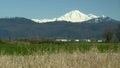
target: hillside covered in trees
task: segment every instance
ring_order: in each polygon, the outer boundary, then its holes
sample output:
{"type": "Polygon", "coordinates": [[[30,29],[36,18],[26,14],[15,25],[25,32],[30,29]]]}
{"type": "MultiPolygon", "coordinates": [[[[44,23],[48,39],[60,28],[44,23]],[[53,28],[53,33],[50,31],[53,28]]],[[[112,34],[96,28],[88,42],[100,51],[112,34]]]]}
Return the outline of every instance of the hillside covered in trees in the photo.
{"type": "Polygon", "coordinates": [[[94,20],[88,21],[87,21],[79,23],[74,23],[63,21],[59,21],[44,23],[37,23],[32,21],[32,20],[21,17],[15,17],[13,18],[0,18],[0,38],[3,39],[9,39],[26,38],[38,38],[36,37],[43,38],[58,38],[75,39],[87,39],[85,38],[93,39],[91,38],[99,39],[103,39],[103,32],[107,29],[114,29],[112,30],[116,29],[117,25],[118,25],[119,21],[102,21],[98,23],[94,23],[93,21],[94,20]],[[89,22],[93,22],[93,23],[89,23],[89,22]]]}

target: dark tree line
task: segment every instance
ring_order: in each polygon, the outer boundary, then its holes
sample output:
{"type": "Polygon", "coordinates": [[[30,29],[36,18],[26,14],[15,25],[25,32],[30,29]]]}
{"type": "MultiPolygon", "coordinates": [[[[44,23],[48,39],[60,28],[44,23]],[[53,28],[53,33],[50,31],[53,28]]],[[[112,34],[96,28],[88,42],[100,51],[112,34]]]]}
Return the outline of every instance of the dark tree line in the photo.
{"type": "Polygon", "coordinates": [[[120,42],[120,24],[118,24],[116,29],[114,30],[110,29],[106,29],[104,32],[105,41],[108,42],[112,42],[113,40],[114,34],[119,42],[120,42]]]}
{"type": "Polygon", "coordinates": [[[106,29],[104,33],[105,41],[108,42],[112,42],[113,41],[113,37],[114,33],[113,30],[107,29],[106,29]]]}
{"type": "Polygon", "coordinates": [[[118,26],[116,30],[116,36],[119,42],[120,42],[120,24],[118,24],[118,26]]]}

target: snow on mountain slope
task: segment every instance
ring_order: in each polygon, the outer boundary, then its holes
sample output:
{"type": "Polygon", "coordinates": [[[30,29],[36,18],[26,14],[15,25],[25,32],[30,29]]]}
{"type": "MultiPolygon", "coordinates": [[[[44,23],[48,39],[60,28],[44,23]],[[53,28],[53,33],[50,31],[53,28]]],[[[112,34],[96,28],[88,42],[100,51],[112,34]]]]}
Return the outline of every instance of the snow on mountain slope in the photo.
{"type": "Polygon", "coordinates": [[[92,14],[88,14],[88,15],[83,13],[78,10],[74,10],[70,12],[65,14],[65,15],[62,16],[58,18],[48,19],[40,19],[42,20],[36,19],[31,19],[34,21],[40,23],[52,22],[57,21],[63,21],[76,22],[81,22],[89,20],[95,18],[96,18],[100,17],[92,14]]]}
{"type": "Polygon", "coordinates": [[[36,19],[32,19],[32,21],[39,23],[43,23],[56,21],[58,19],[54,18],[52,19],[41,19],[43,20],[36,19]]]}
{"type": "Polygon", "coordinates": [[[56,20],[61,21],[65,21],[76,22],[80,22],[85,21],[91,19],[85,14],[84,14],[77,10],[73,10],[75,11],[72,11],[68,13],[67,13],[63,16],[60,17],[56,20]]]}

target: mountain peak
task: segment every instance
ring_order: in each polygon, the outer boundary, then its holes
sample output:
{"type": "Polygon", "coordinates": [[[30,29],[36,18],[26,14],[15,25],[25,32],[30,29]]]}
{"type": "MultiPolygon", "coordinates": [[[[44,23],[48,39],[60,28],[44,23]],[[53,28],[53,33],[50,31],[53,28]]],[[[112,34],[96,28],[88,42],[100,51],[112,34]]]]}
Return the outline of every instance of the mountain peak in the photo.
{"type": "Polygon", "coordinates": [[[73,10],[67,13],[76,14],[84,14],[78,10],[73,10]]]}
{"type": "MultiPolygon", "coordinates": [[[[97,15],[91,14],[85,14],[81,12],[78,10],[73,10],[65,14],[64,15],[57,18],[49,19],[41,19],[43,20],[36,19],[31,19],[34,21],[40,23],[52,22],[57,21],[63,21],[76,22],[81,22],[88,21],[88,20],[97,18],[101,17],[101,16],[95,16],[97,15]]],[[[102,17],[104,17],[106,16],[102,16],[102,17]]]]}
{"type": "Polygon", "coordinates": [[[83,13],[78,10],[75,10],[71,11],[65,14],[64,16],[68,15],[68,16],[77,18],[78,17],[87,16],[87,15],[83,13]]]}
{"type": "Polygon", "coordinates": [[[72,11],[71,11],[62,16],[57,19],[59,21],[64,21],[77,22],[81,22],[89,19],[89,17],[85,14],[81,12],[78,10],[74,10],[72,11]]]}

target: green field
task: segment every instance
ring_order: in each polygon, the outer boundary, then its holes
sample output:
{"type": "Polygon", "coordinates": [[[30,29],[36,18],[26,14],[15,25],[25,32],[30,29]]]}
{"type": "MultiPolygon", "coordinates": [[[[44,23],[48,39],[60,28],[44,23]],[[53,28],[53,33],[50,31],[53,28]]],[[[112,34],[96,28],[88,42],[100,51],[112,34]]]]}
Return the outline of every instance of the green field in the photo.
{"type": "Polygon", "coordinates": [[[0,53],[3,55],[15,55],[13,54],[22,55],[27,55],[37,53],[43,54],[46,53],[56,53],[67,52],[72,53],[76,51],[79,51],[85,53],[83,52],[87,52],[93,48],[97,48],[99,50],[97,51],[104,52],[109,52],[107,51],[112,52],[116,52],[120,51],[120,43],[95,43],[79,42],[63,42],[59,43],[47,43],[33,44],[29,44],[21,43],[17,44],[19,43],[15,44],[5,43],[6,44],[1,43],[0,46],[0,53]]]}
{"type": "Polygon", "coordinates": [[[1,43],[0,46],[0,68],[120,68],[120,64],[119,66],[120,60],[120,43],[100,43],[90,42],[92,43],[84,42],[55,42],[43,43],[35,44],[24,42],[19,42],[15,43],[11,42],[6,42],[8,43],[1,43]]]}

